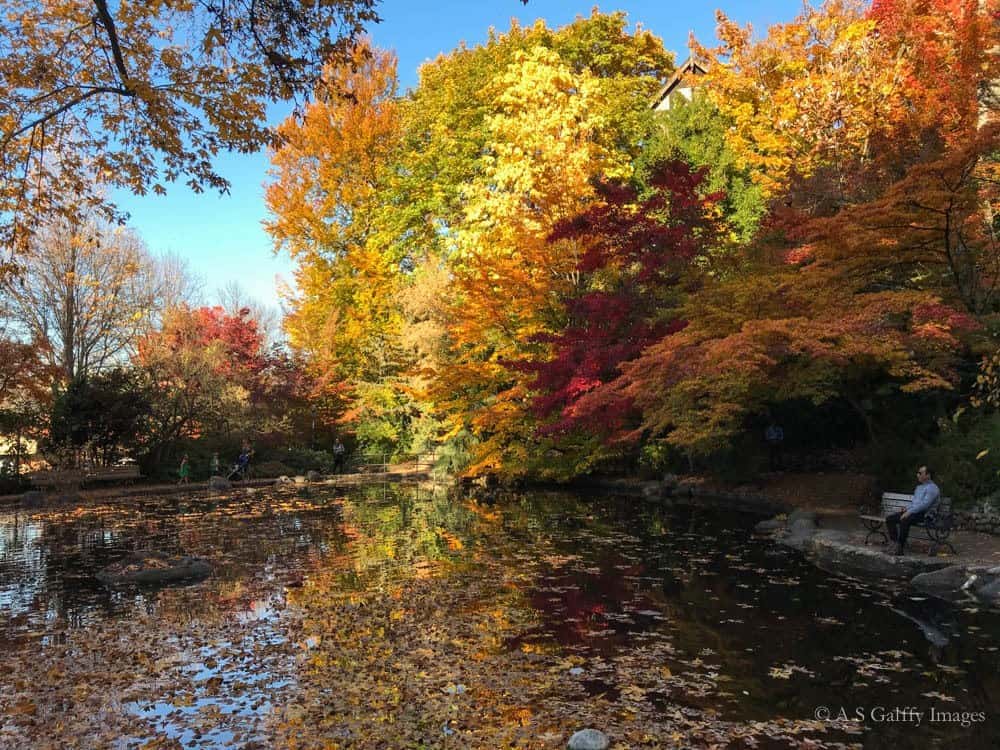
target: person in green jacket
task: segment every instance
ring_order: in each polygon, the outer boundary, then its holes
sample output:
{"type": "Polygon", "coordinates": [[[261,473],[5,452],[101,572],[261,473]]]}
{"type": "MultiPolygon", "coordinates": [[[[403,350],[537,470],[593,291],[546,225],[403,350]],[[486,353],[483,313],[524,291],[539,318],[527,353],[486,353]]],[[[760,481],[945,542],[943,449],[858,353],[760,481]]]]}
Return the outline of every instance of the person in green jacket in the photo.
{"type": "Polygon", "coordinates": [[[179,475],[178,484],[188,484],[190,480],[190,465],[188,455],[184,454],[178,471],[179,475]]]}

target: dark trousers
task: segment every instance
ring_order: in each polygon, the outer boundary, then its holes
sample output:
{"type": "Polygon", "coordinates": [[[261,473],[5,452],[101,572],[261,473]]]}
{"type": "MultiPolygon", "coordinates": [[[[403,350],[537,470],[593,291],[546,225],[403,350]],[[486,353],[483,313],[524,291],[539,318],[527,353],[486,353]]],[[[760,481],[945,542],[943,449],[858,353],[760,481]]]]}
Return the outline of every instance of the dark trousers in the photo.
{"type": "Polygon", "coordinates": [[[905,519],[901,520],[903,510],[886,516],[885,521],[889,538],[901,547],[905,547],[910,528],[913,525],[922,521],[927,511],[922,511],[915,514],[911,514],[905,519]]]}

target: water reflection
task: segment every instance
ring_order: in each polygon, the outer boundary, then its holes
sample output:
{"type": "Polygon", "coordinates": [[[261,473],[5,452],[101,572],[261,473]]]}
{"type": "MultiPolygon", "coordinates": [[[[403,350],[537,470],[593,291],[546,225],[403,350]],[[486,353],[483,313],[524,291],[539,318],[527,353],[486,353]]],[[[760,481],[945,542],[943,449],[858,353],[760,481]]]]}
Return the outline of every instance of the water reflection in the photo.
{"type": "MultiPolygon", "coordinates": [[[[212,729],[197,734],[202,747],[229,747],[237,736],[262,742],[270,713],[288,712],[271,693],[294,694],[318,674],[315,658],[337,659],[357,636],[403,638],[405,618],[427,617],[420,627],[440,630],[457,655],[557,674],[543,701],[628,706],[647,722],[673,715],[679,708],[743,724],[782,717],[808,721],[819,706],[870,709],[879,705],[985,712],[987,720],[966,726],[943,722],[920,727],[868,722],[865,747],[998,746],[1000,616],[821,573],[794,554],[751,538],[752,516],[650,505],[631,499],[532,493],[483,507],[419,489],[375,487],[342,496],[314,489],[308,496],[267,492],[219,499],[191,497],[47,512],[10,512],[0,516],[0,637],[7,653],[43,653],[73,632],[154,615],[164,640],[178,643],[169,663],[187,682],[128,704],[133,712],[183,744],[194,740],[190,723],[219,716],[212,729]],[[216,568],[212,579],[187,587],[106,590],[93,576],[103,566],[142,548],[206,556],[216,568]],[[436,580],[449,587],[452,612],[421,614],[420,603],[406,601],[416,591],[435,592],[436,580]],[[375,593],[385,601],[383,630],[370,630],[359,603],[370,607],[375,593]],[[324,623],[336,621],[340,643],[301,624],[317,612],[324,623]],[[196,623],[204,637],[196,652],[181,644],[196,623]],[[234,628],[246,636],[242,645],[220,638],[234,628]]],[[[454,666],[452,654],[424,645],[431,654],[413,673],[429,675],[454,666]]],[[[520,710],[546,712],[534,696],[520,710]]],[[[356,737],[360,729],[340,724],[332,730],[356,737]]],[[[359,684],[360,693],[382,688],[359,684]]]]}

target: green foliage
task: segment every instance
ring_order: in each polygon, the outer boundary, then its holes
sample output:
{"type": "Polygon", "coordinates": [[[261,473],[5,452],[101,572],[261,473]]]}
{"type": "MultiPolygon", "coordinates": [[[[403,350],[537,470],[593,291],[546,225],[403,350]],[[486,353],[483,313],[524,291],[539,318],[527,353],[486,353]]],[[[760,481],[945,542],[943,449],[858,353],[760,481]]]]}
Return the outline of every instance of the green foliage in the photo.
{"type": "Polygon", "coordinates": [[[108,372],[74,379],[56,395],[52,408],[47,445],[52,448],[91,446],[95,450],[97,459],[106,465],[122,454],[134,453],[144,442],[144,427],[151,410],[149,393],[140,372],[124,368],[117,368],[108,372]]]}
{"type": "Polygon", "coordinates": [[[442,443],[437,450],[437,461],[433,471],[436,476],[458,476],[471,463],[474,449],[478,441],[470,432],[463,430],[442,443]]]}
{"type": "Polygon", "coordinates": [[[289,448],[284,450],[276,449],[261,452],[254,458],[262,476],[274,476],[298,474],[304,474],[310,470],[328,473],[333,471],[335,459],[334,455],[328,451],[303,448],[289,448]],[[263,473],[266,466],[268,473],[263,473]]]}
{"type": "Polygon", "coordinates": [[[759,186],[752,181],[750,170],[740,165],[731,147],[726,143],[725,136],[732,123],[708,98],[696,92],[692,101],[678,104],[667,111],[656,113],[655,125],[650,138],[637,162],[637,170],[640,180],[648,179],[654,166],[665,159],[680,158],[695,167],[708,167],[708,178],[701,188],[703,194],[724,191],[723,214],[736,240],[744,243],[750,241],[756,233],[766,209],[765,199],[759,186]]]}
{"type": "Polygon", "coordinates": [[[956,420],[942,420],[940,433],[927,452],[927,458],[923,461],[914,462],[910,469],[911,474],[917,463],[926,462],[931,466],[943,494],[952,498],[955,503],[961,505],[973,505],[1000,491],[1000,412],[994,411],[986,413],[973,411],[964,413],[956,420]]]}
{"type": "Polygon", "coordinates": [[[297,473],[293,468],[280,461],[275,460],[271,460],[257,464],[253,469],[255,476],[268,478],[272,477],[289,476],[293,475],[297,473]]]}
{"type": "Polygon", "coordinates": [[[356,418],[354,429],[359,451],[367,455],[378,456],[393,456],[405,454],[412,441],[411,431],[412,419],[416,413],[416,409],[409,395],[392,382],[358,383],[358,400],[361,405],[356,418]]]}

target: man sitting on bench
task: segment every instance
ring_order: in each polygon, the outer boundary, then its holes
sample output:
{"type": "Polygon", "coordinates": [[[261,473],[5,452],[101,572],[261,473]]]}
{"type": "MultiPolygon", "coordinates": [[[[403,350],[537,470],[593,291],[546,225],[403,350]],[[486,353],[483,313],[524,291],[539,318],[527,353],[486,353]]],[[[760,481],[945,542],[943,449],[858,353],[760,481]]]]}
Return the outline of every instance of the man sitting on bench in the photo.
{"type": "Polygon", "coordinates": [[[928,511],[935,506],[940,498],[940,490],[931,477],[931,473],[928,466],[920,466],[917,472],[918,484],[913,493],[913,500],[907,510],[889,514],[885,519],[889,538],[897,544],[895,555],[903,555],[910,527],[921,522],[928,511]]]}

